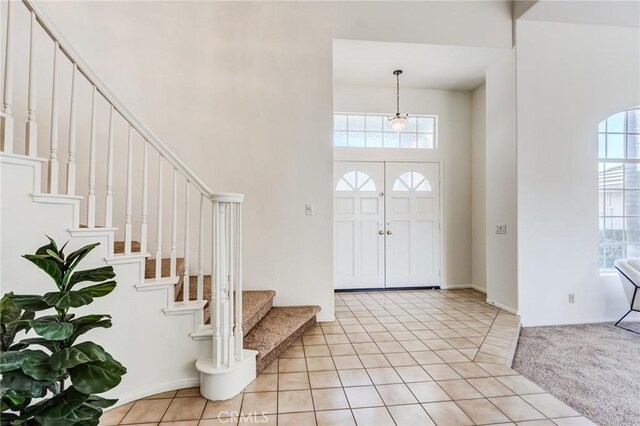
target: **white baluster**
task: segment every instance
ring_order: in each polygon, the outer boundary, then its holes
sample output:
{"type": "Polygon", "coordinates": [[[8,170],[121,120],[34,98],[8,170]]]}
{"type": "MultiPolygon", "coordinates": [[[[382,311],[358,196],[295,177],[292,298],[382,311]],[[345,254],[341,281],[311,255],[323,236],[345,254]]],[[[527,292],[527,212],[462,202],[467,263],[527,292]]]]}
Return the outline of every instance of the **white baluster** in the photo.
{"type": "Polygon", "coordinates": [[[109,122],[108,137],[107,160],[106,198],[105,201],[105,226],[110,229],[113,225],[113,187],[114,139],[115,128],[114,119],[114,108],[111,104],[110,109],[109,122]]]}
{"type": "Polygon", "coordinates": [[[235,335],[236,353],[236,358],[241,361],[243,360],[243,330],[242,313],[243,309],[242,300],[242,220],[242,204],[238,203],[236,205],[236,250],[235,254],[236,278],[236,331],[235,335]]]}
{"type": "MultiPolygon", "coordinates": [[[[198,261],[197,284],[197,300],[203,300],[204,296],[204,271],[203,267],[204,259],[204,194],[200,193],[200,198],[199,222],[198,253],[198,261]]],[[[211,281],[211,285],[213,285],[213,278],[211,281]]],[[[213,288],[210,290],[213,291],[213,288]]]]}
{"type": "Polygon", "coordinates": [[[143,173],[142,196],[141,230],[141,253],[146,253],[147,251],[148,225],[147,222],[147,216],[148,212],[147,208],[148,200],[148,143],[145,139],[143,146],[143,173]]]}
{"type": "Polygon", "coordinates": [[[177,248],[177,173],[178,173],[176,168],[173,169],[172,212],[171,239],[170,267],[170,276],[175,278],[176,274],[177,248]]]}
{"type": "Polygon", "coordinates": [[[234,334],[235,330],[234,321],[234,293],[236,297],[234,285],[235,276],[234,269],[234,240],[233,236],[234,222],[234,217],[232,209],[232,203],[226,203],[226,215],[227,219],[226,238],[227,243],[226,247],[227,265],[227,274],[226,278],[227,288],[228,310],[228,322],[229,326],[228,333],[228,344],[227,348],[228,352],[228,363],[229,367],[233,366],[235,361],[235,341],[234,334]]]}
{"type": "Polygon", "coordinates": [[[212,200],[212,248],[211,253],[212,267],[211,290],[211,296],[210,303],[212,331],[212,355],[215,368],[221,368],[221,347],[220,324],[220,310],[221,306],[220,299],[221,271],[220,258],[220,226],[219,203],[212,200]]]}
{"type": "Polygon", "coordinates": [[[5,47],[5,57],[3,107],[3,116],[1,117],[2,131],[2,148],[4,152],[13,153],[13,119],[12,115],[13,97],[13,40],[13,1],[7,1],[7,21],[5,47]]]}
{"type": "Polygon", "coordinates": [[[132,254],[132,184],[133,186],[132,177],[133,161],[132,126],[129,124],[128,133],[128,144],[127,159],[126,196],[125,229],[125,254],[132,254]]]}
{"type": "Polygon", "coordinates": [[[163,196],[162,192],[163,170],[163,159],[161,155],[159,158],[158,181],[158,202],[157,229],[157,236],[156,255],[155,253],[156,261],[156,265],[155,277],[157,281],[161,278],[162,248],[162,208],[163,210],[162,201],[163,196]]]}
{"type": "Polygon", "coordinates": [[[35,38],[35,32],[37,25],[37,20],[35,12],[31,10],[30,29],[30,34],[29,75],[28,98],[28,117],[26,125],[26,153],[30,156],[37,156],[37,134],[36,111],[36,81],[35,38]]]}
{"type": "Polygon", "coordinates": [[[184,263],[183,286],[183,302],[188,302],[190,298],[190,287],[189,264],[189,246],[190,242],[189,237],[190,230],[189,229],[189,188],[190,184],[187,179],[185,190],[185,226],[184,230],[185,234],[184,241],[184,263]]]}
{"type": "Polygon", "coordinates": [[[77,66],[74,62],[72,73],[71,93],[70,110],[69,138],[68,149],[67,180],[67,195],[75,195],[76,184],[76,147],[77,143],[76,130],[76,80],[77,66]]]}
{"type": "Polygon", "coordinates": [[[57,77],[57,60],[59,45],[57,41],[54,44],[53,68],[52,91],[51,124],[50,150],[49,173],[48,179],[49,187],[49,193],[54,194],[58,194],[58,189],[59,171],[57,155],[58,149],[58,109],[56,75],[57,77]]]}
{"type": "Polygon", "coordinates": [[[96,143],[97,121],[97,90],[95,86],[93,86],[91,119],[89,165],[89,180],[88,197],[87,220],[87,225],[90,229],[95,227],[96,203],[95,193],[96,177],[96,143]]]}

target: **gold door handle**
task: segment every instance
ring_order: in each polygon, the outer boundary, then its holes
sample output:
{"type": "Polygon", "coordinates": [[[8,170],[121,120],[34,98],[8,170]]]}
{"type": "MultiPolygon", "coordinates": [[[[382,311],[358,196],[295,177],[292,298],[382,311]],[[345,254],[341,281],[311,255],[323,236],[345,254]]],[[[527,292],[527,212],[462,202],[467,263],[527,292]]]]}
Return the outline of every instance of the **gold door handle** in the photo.
{"type": "Polygon", "coordinates": [[[383,230],[379,230],[378,233],[380,235],[384,235],[384,231],[383,230]]]}
{"type": "Polygon", "coordinates": [[[387,235],[392,235],[392,231],[389,229],[388,231],[387,229],[387,233],[386,231],[387,235]]]}

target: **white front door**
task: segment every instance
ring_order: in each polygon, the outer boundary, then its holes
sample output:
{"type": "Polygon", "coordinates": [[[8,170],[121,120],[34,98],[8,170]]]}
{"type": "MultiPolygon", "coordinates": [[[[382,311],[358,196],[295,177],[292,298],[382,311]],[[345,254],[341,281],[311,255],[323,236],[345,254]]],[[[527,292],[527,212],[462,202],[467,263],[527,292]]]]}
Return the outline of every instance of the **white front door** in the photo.
{"type": "Polygon", "coordinates": [[[411,287],[440,285],[440,216],[439,163],[386,163],[386,287],[411,287]]]}
{"type": "Polygon", "coordinates": [[[336,162],[334,169],[334,193],[335,289],[414,287],[440,286],[440,202],[439,163],[336,162]]]}
{"type": "Polygon", "coordinates": [[[378,288],[384,287],[384,184],[384,162],[337,162],[334,168],[334,215],[335,265],[335,289],[378,288]]]}

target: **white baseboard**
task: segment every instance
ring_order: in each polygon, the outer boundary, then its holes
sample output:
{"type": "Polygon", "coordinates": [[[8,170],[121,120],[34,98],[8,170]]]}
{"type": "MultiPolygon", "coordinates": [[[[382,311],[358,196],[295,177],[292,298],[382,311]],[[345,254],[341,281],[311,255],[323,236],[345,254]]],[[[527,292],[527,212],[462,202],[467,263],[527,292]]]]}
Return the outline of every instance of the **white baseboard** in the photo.
{"type": "Polygon", "coordinates": [[[472,284],[446,284],[448,285],[443,285],[442,284],[441,289],[445,290],[462,289],[469,289],[473,288],[472,284]]]}
{"type": "Polygon", "coordinates": [[[514,309],[495,301],[488,299],[487,298],[486,302],[491,305],[495,306],[507,312],[511,313],[515,315],[518,315],[518,311],[514,309]]]}
{"type": "Polygon", "coordinates": [[[600,317],[601,318],[589,318],[578,320],[574,320],[566,322],[558,323],[529,323],[521,325],[523,328],[534,327],[540,327],[561,326],[580,325],[585,324],[608,323],[614,322],[614,323],[620,319],[619,317],[608,317],[604,318],[600,317]]]}
{"type": "Polygon", "coordinates": [[[189,378],[187,379],[181,379],[145,387],[142,389],[133,393],[115,396],[109,395],[108,398],[117,398],[118,402],[113,406],[107,409],[112,409],[117,407],[137,400],[143,398],[160,393],[175,390],[199,386],[200,382],[199,378],[189,378]]]}
{"type": "Polygon", "coordinates": [[[487,292],[486,288],[481,287],[476,285],[471,285],[471,289],[472,288],[476,290],[485,294],[487,294],[487,292]]]}

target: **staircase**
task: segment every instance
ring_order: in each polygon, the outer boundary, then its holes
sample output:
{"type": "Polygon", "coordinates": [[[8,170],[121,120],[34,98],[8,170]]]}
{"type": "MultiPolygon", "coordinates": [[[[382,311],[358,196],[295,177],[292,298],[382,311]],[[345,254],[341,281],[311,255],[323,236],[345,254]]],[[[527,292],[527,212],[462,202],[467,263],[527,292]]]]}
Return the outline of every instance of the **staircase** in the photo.
{"type": "MultiPolygon", "coordinates": [[[[244,348],[257,351],[256,364],[256,374],[260,373],[274,361],[297,339],[308,329],[315,324],[316,315],[321,309],[317,306],[303,306],[273,307],[273,302],[276,292],[272,290],[245,291],[242,294],[242,317],[244,341],[244,348]]],[[[176,258],[177,277],[181,277],[174,286],[174,291],[176,302],[182,301],[184,296],[183,276],[184,268],[184,258],[176,258]]],[[[211,297],[211,275],[204,275],[204,298],[207,302],[203,309],[204,325],[210,325],[211,318],[209,304],[211,297]]],[[[197,290],[197,275],[190,275],[190,280],[188,301],[198,301],[197,290]]],[[[145,259],[145,279],[151,279],[155,278],[156,263],[155,259],[145,259]]],[[[162,276],[169,276],[171,259],[165,257],[162,261],[162,276]]],[[[124,253],[124,241],[116,241],[114,245],[114,253],[119,254],[124,253]]],[[[205,327],[193,337],[208,336],[210,332],[209,327],[205,327]]],[[[140,252],[140,242],[132,241],[132,252],[140,252]]]]}
{"type": "MultiPolygon", "coordinates": [[[[202,395],[212,400],[226,399],[235,396],[313,324],[320,309],[316,306],[273,307],[275,292],[270,290],[248,291],[243,288],[242,229],[243,194],[213,192],[113,94],[73,49],[38,5],[31,0],[7,1],[7,31],[3,75],[2,111],[0,115],[0,132],[3,197],[13,189],[12,178],[32,181],[27,189],[31,204],[22,207],[30,222],[45,225],[54,208],[58,222],[70,223],[46,231],[70,239],[72,246],[92,240],[107,241],[100,263],[114,266],[120,287],[129,286],[142,296],[144,292],[166,292],[166,305],[154,305],[152,312],[167,316],[193,316],[192,328],[185,331],[197,348],[189,351],[199,354],[194,366],[199,373],[202,395]],[[43,30],[51,38],[54,58],[52,69],[51,110],[48,146],[39,146],[38,131],[48,124],[37,118],[35,77],[41,62],[37,53],[47,54],[42,47],[36,48],[35,32],[43,30]],[[26,105],[14,105],[14,27],[29,27],[28,77],[26,81],[28,96],[26,105]],[[63,61],[70,64],[72,70],[68,103],[70,110],[68,119],[58,116],[59,104],[63,103],[58,72],[63,61]],[[17,141],[13,112],[21,107],[27,111],[25,141],[17,141]],[[75,94],[80,80],[91,88],[91,101],[84,106],[75,94]],[[108,121],[107,134],[101,139],[99,123],[108,121]],[[77,154],[79,144],[89,152],[88,158],[80,158],[77,154]],[[98,117],[105,108],[98,108],[99,103],[108,105],[108,117],[98,117]],[[122,160],[113,153],[120,146],[126,154],[122,160]],[[68,136],[65,147],[58,136],[64,131],[68,136]],[[124,125],[127,130],[127,138],[117,136],[124,125]],[[117,180],[124,181],[124,191],[118,191],[117,180]],[[14,9],[23,6],[27,9],[20,15],[14,9]],[[66,165],[61,157],[66,150],[66,165]],[[29,17],[20,22],[16,16],[29,17]],[[150,180],[156,188],[151,191],[150,180]]],[[[167,324],[155,317],[143,326],[130,319],[126,327],[133,328],[138,336],[162,336],[167,324]]],[[[18,267],[14,259],[24,252],[3,253],[2,264],[18,267]]],[[[177,361],[171,377],[185,373],[184,363],[177,361]]],[[[3,221],[20,217],[9,214],[9,207],[3,207],[3,221]]],[[[2,290],[22,292],[21,288],[8,285],[2,290]]],[[[24,202],[25,194],[15,193],[15,199],[24,202]]],[[[156,304],[159,299],[149,294],[149,300],[156,304]]]]}

